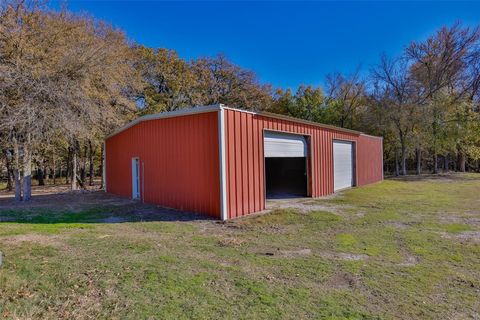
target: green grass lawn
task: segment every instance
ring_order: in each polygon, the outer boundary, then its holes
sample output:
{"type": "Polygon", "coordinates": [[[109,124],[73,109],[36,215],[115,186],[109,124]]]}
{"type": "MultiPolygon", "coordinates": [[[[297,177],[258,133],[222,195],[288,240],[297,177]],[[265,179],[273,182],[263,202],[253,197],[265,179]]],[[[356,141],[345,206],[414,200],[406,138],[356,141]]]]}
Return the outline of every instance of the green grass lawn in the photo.
{"type": "MultiPolygon", "coordinates": [[[[42,211],[33,220],[31,211],[10,211],[3,213],[9,217],[18,216],[18,222],[0,223],[0,250],[4,255],[4,262],[0,269],[0,318],[50,318],[266,319],[399,319],[476,319],[480,317],[480,174],[466,174],[435,178],[393,180],[347,191],[336,197],[307,201],[302,209],[281,209],[268,214],[222,223],[216,221],[103,223],[84,223],[78,210],[70,216],[68,211],[56,212],[42,211]],[[59,215],[64,218],[56,220],[38,218],[59,215]]],[[[88,209],[84,214],[90,217],[101,214],[101,210],[88,209]]]]}

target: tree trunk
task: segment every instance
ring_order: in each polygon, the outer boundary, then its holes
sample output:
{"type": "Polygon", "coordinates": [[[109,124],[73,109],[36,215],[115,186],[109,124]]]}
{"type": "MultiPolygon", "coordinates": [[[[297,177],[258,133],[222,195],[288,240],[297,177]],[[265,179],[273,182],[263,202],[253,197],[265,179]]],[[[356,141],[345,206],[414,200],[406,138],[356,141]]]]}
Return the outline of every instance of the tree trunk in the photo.
{"type": "Polygon", "coordinates": [[[73,148],[71,145],[68,149],[67,160],[65,164],[66,173],[65,178],[65,183],[69,185],[70,181],[69,179],[71,175],[71,168],[72,160],[73,148]]]}
{"type": "Polygon", "coordinates": [[[464,152],[459,148],[458,147],[457,160],[457,165],[458,171],[463,172],[467,171],[466,170],[466,157],[464,152]]]}
{"type": "Polygon", "coordinates": [[[437,137],[437,110],[435,106],[434,105],[433,114],[432,132],[433,140],[432,148],[433,154],[433,172],[434,174],[438,174],[438,166],[437,137]]]}
{"type": "Polygon", "coordinates": [[[20,171],[16,169],[15,171],[14,169],[15,190],[15,201],[18,202],[22,201],[22,186],[21,175],[20,171]]]}
{"type": "Polygon", "coordinates": [[[52,157],[53,173],[52,177],[53,181],[54,186],[56,183],[56,175],[57,171],[56,166],[56,162],[55,151],[53,151],[52,157]]]}
{"type": "Polygon", "coordinates": [[[31,179],[32,181],[31,172],[32,161],[31,146],[31,136],[28,132],[26,141],[24,144],[23,168],[24,175],[23,180],[23,201],[30,201],[31,197],[31,179]]]}
{"type": "Polygon", "coordinates": [[[69,159],[67,160],[68,162],[66,163],[65,170],[65,184],[69,184],[70,171],[69,169],[71,160],[70,160],[70,157],[68,157],[69,159]]]}
{"type": "Polygon", "coordinates": [[[92,186],[94,185],[94,151],[91,140],[88,141],[89,145],[89,185],[92,186]]]}
{"type": "Polygon", "coordinates": [[[104,170],[105,154],[105,147],[103,142],[101,145],[101,157],[100,168],[101,178],[100,189],[105,189],[105,174],[104,170]]]}
{"type": "Polygon", "coordinates": [[[44,173],[42,169],[43,168],[37,167],[37,173],[38,185],[40,186],[44,186],[45,184],[44,177],[44,173]]]}
{"type": "Polygon", "coordinates": [[[422,161],[421,155],[421,151],[418,147],[416,150],[416,174],[419,175],[421,174],[422,166],[421,160],[422,161]]]}
{"type": "Polygon", "coordinates": [[[80,177],[81,185],[84,185],[86,180],[86,169],[87,155],[88,157],[87,151],[87,147],[85,143],[83,147],[84,148],[83,153],[81,157],[82,161],[81,162],[80,177]]]}
{"type": "Polygon", "coordinates": [[[402,145],[401,152],[401,174],[405,176],[406,174],[407,176],[406,159],[406,149],[405,145],[402,145]]]}
{"type": "MultiPolygon", "coordinates": [[[[81,164],[79,176],[79,180],[83,183],[82,184],[85,182],[86,178],[86,173],[85,166],[82,164],[81,164]]],[[[79,162],[82,163],[82,161],[79,162]]]]}
{"type": "Polygon", "coordinates": [[[14,176],[12,166],[12,155],[9,155],[9,153],[6,149],[5,152],[6,163],[7,177],[7,184],[6,188],[8,191],[12,191],[13,189],[13,184],[14,180],[13,178],[14,176]]]}
{"type": "Polygon", "coordinates": [[[76,190],[78,189],[77,182],[77,143],[75,142],[73,143],[72,152],[72,157],[71,176],[71,190],[76,190]]]}
{"type": "Polygon", "coordinates": [[[398,159],[398,152],[396,149],[395,154],[395,176],[399,176],[400,174],[399,164],[398,159]]]}
{"type": "Polygon", "coordinates": [[[16,138],[16,137],[13,138],[14,146],[14,166],[13,171],[14,169],[15,190],[15,201],[19,203],[22,199],[21,175],[19,170],[20,166],[19,151],[18,142],[16,138]]]}
{"type": "Polygon", "coordinates": [[[449,170],[449,155],[447,154],[445,154],[444,159],[444,172],[448,172],[449,170]]]}
{"type": "Polygon", "coordinates": [[[45,184],[47,184],[48,186],[49,182],[51,169],[47,164],[48,163],[44,163],[43,167],[44,175],[45,184]]]}

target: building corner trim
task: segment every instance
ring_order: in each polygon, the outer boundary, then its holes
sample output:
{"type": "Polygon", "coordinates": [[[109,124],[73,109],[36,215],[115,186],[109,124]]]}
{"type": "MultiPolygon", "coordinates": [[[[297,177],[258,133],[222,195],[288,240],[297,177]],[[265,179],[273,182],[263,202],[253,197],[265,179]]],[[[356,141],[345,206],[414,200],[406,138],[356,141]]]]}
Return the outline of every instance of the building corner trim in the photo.
{"type": "Polygon", "coordinates": [[[102,158],[103,164],[103,173],[102,171],[103,178],[103,182],[104,192],[108,192],[107,189],[107,179],[106,175],[107,171],[106,167],[107,163],[107,154],[106,145],[107,147],[106,138],[103,142],[103,160],[102,158]]]}
{"type": "Polygon", "coordinates": [[[220,213],[222,221],[226,221],[228,218],[227,202],[226,179],[226,167],[225,144],[225,121],[224,110],[223,105],[219,105],[220,109],[218,112],[218,124],[219,146],[219,151],[220,185],[220,213]]]}
{"type": "Polygon", "coordinates": [[[382,163],[381,167],[382,177],[382,181],[384,181],[384,139],[385,138],[381,137],[381,163],[382,163]]]}

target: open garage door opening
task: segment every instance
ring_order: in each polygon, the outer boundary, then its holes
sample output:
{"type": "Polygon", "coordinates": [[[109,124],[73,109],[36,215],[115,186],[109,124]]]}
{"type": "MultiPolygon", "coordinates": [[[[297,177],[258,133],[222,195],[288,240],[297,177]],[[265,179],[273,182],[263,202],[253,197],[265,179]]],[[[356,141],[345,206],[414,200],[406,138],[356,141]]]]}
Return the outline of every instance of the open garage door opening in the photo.
{"type": "Polygon", "coordinates": [[[305,137],[301,135],[288,134],[275,132],[265,131],[264,136],[265,175],[266,199],[276,199],[302,197],[307,197],[308,191],[307,141],[305,137]]]}

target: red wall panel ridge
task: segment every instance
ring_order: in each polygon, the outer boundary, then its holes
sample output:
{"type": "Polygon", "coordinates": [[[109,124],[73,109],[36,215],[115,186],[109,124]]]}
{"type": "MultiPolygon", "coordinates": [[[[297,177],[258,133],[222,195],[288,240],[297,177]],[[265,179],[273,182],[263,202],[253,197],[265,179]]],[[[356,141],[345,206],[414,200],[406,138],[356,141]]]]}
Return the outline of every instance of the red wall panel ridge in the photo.
{"type": "Polygon", "coordinates": [[[218,111],[143,121],[111,137],[106,140],[106,166],[107,192],[129,197],[132,195],[132,183],[131,162],[133,157],[139,157],[144,172],[141,176],[141,195],[145,202],[183,210],[205,214],[220,219],[220,177],[219,154],[219,134],[218,111]]]}
{"type": "Polygon", "coordinates": [[[225,112],[225,140],[227,204],[228,218],[233,218],[260,211],[265,209],[265,195],[263,138],[264,130],[273,130],[306,135],[309,142],[309,194],[313,197],[325,196],[334,192],[333,179],[333,140],[344,140],[356,142],[356,180],[358,186],[383,180],[382,138],[365,135],[356,132],[328,127],[323,127],[299,121],[284,119],[227,108],[225,112]]]}

